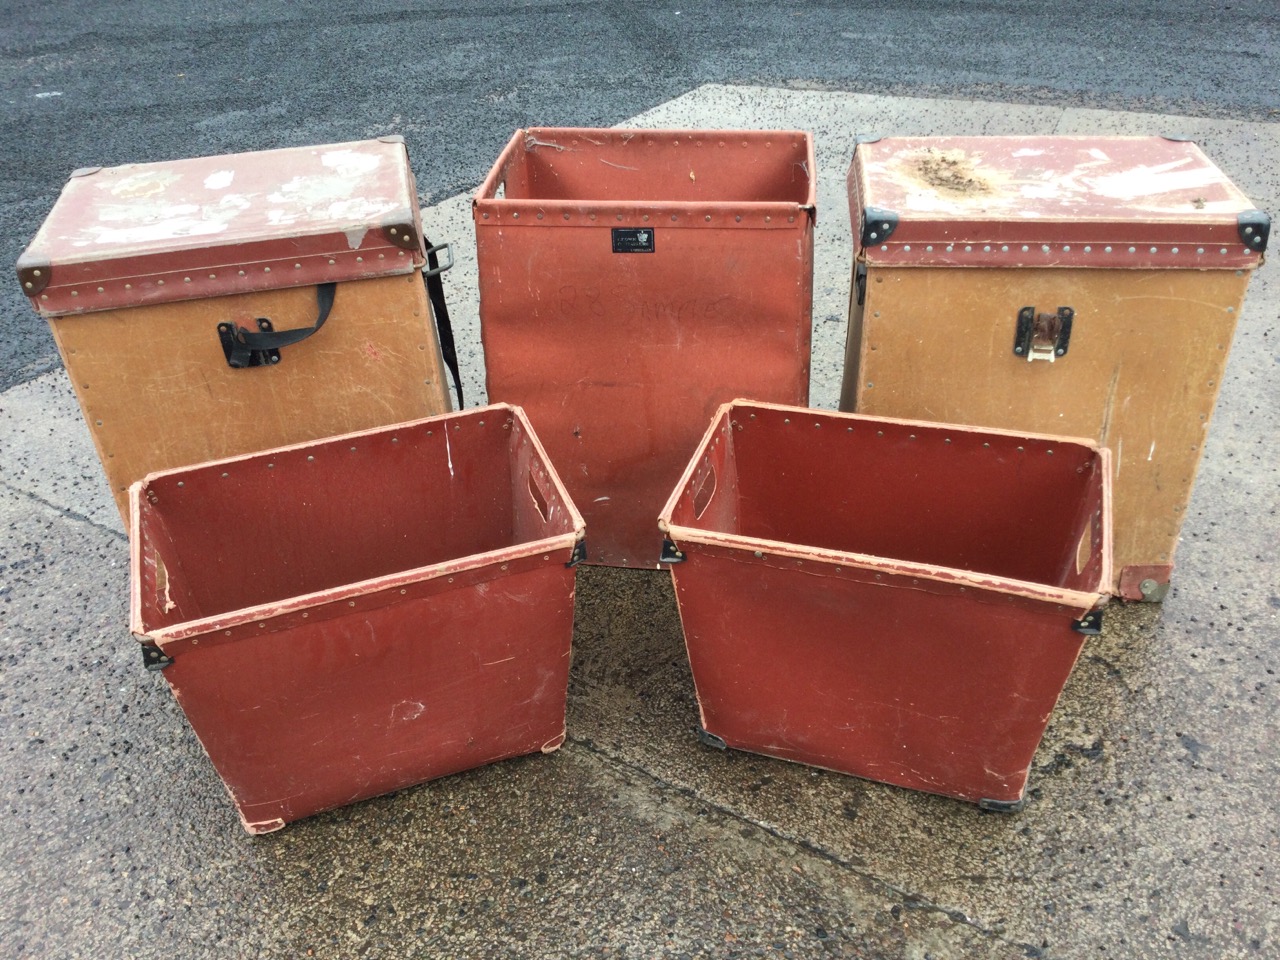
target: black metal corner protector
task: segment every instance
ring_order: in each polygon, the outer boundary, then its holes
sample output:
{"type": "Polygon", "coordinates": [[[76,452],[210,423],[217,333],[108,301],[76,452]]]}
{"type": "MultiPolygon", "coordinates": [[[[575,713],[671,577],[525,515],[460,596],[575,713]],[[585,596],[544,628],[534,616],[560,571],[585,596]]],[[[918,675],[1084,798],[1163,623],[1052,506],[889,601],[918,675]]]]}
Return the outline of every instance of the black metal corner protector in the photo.
{"type": "Polygon", "coordinates": [[[1103,610],[1091,610],[1080,619],[1072,621],[1072,628],[1077,632],[1087,636],[1096,636],[1101,634],[1103,625],[1103,610]]]}
{"type": "Polygon", "coordinates": [[[1259,253],[1265,253],[1268,243],[1271,225],[1271,218],[1267,213],[1261,210],[1256,209],[1241,212],[1237,217],[1237,227],[1241,241],[1247,249],[1259,253]]]}
{"type": "Polygon", "coordinates": [[[144,643],[141,646],[144,668],[149,671],[158,671],[163,670],[173,664],[173,658],[167,655],[156,644],[144,643]]]}
{"type": "Polygon", "coordinates": [[[1025,807],[1027,802],[1025,796],[1013,801],[1006,801],[987,799],[981,799],[977,801],[977,806],[984,811],[999,813],[1020,813],[1025,807]]]}
{"type": "Polygon", "coordinates": [[[585,561],[588,555],[585,538],[576,541],[573,547],[569,561],[565,563],[566,568],[571,568],[585,561]]]}
{"type": "Polygon", "coordinates": [[[724,739],[714,734],[710,733],[700,726],[695,728],[698,740],[704,745],[719,750],[723,751],[727,750],[727,745],[724,739]]]}
{"type": "Polygon", "coordinates": [[[868,206],[863,208],[861,223],[861,245],[865,247],[879,244],[888,239],[896,229],[899,223],[899,216],[895,211],[868,206]]]}
{"type": "Polygon", "coordinates": [[[674,543],[669,539],[664,538],[660,556],[660,562],[672,564],[683,562],[686,558],[684,552],[678,549],[674,543]]]}

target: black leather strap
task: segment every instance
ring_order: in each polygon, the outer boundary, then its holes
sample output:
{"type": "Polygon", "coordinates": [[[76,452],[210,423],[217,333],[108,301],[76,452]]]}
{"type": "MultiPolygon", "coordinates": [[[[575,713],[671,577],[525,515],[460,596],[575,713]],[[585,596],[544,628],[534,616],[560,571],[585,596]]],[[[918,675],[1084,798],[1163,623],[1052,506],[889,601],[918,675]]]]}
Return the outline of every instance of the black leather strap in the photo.
{"type": "Polygon", "coordinates": [[[435,316],[442,358],[452,376],[460,410],[464,408],[464,401],[455,341],[446,303],[437,254],[434,247],[427,243],[427,269],[423,273],[427,292],[435,316]]]}
{"type": "Polygon", "coordinates": [[[325,283],[317,286],[317,320],[313,326],[280,331],[271,330],[270,321],[260,317],[257,322],[260,329],[256,333],[238,325],[231,331],[231,324],[221,324],[219,329],[229,365],[234,368],[244,368],[263,364],[271,352],[285,346],[295,344],[313,335],[323,327],[333,307],[336,291],[336,283],[325,283]]]}

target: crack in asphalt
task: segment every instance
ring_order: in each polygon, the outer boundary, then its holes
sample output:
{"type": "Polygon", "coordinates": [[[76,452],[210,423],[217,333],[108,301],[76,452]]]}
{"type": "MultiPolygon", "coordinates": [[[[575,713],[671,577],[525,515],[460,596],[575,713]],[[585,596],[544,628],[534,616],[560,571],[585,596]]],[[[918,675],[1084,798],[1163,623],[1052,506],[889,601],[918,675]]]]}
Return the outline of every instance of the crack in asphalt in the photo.
{"type": "Polygon", "coordinates": [[[892,893],[905,909],[940,914],[952,922],[966,926],[985,937],[1020,950],[1029,958],[1042,958],[1044,954],[1041,948],[1032,944],[1013,940],[978,922],[963,912],[937,904],[900,887],[834,852],[805,839],[793,836],[701,795],[696,789],[672,783],[645,767],[601,747],[590,739],[569,735],[565,742],[607,762],[643,776],[660,787],[695,800],[722,815],[760,830],[769,835],[854,874],[892,893]]]}
{"type": "Polygon", "coordinates": [[[0,480],[0,489],[25,498],[41,505],[57,513],[64,518],[78,522],[85,523],[99,531],[108,535],[119,541],[128,543],[128,537],[124,532],[113,528],[99,522],[86,515],[52,502],[30,491],[22,489],[4,481],[0,480]]]}

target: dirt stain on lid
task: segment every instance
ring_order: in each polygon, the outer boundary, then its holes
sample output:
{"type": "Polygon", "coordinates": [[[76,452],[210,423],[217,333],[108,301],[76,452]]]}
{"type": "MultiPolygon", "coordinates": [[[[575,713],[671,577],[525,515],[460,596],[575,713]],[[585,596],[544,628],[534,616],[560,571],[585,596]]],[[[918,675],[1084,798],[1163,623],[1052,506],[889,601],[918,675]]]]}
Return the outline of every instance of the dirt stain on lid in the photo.
{"type": "Polygon", "coordinates": [[[974,197],[988,195],[994,192],[995,188],[988,177],[977,169],[973,159],[962,150],[944,150],[930,147],[906,160],[907,172],[912,178],[937,191],[957,196],[974,197]]]}

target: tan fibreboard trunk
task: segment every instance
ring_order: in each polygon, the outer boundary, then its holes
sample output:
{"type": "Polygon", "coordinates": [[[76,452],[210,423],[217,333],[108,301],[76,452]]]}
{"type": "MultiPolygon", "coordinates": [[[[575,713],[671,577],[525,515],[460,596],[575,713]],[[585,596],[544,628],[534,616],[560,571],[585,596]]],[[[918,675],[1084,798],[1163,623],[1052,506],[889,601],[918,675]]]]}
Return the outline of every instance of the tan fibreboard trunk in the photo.
{"type": "Polygon", "coordinates": [[[413,181],[403,143],[392,139],[76,172],[18,267],[19,280],[35,308],[48,319],[114,495],[127,524],[128,486],[152,472],[447,412],[451,407],[433,315],[422,277],[426,260],[413,181]],[[253,349],[255,335],[300,331],[298,341],[270,349],[253,349]],[[333,302],[323,325],[317,325],[326,288],[333,302]]]}
{"type": "Polygon", "coordinates": [[[857,252],[841,408],[869,414],[1093,437],[1113,452],[1116,592],[1133,599],[1162,599],[1249,276],[1265,248],[1270,223],[1193,144],[1154,138],[946,138],[881,140],[858,145],[848,178],[857,252]]]}

